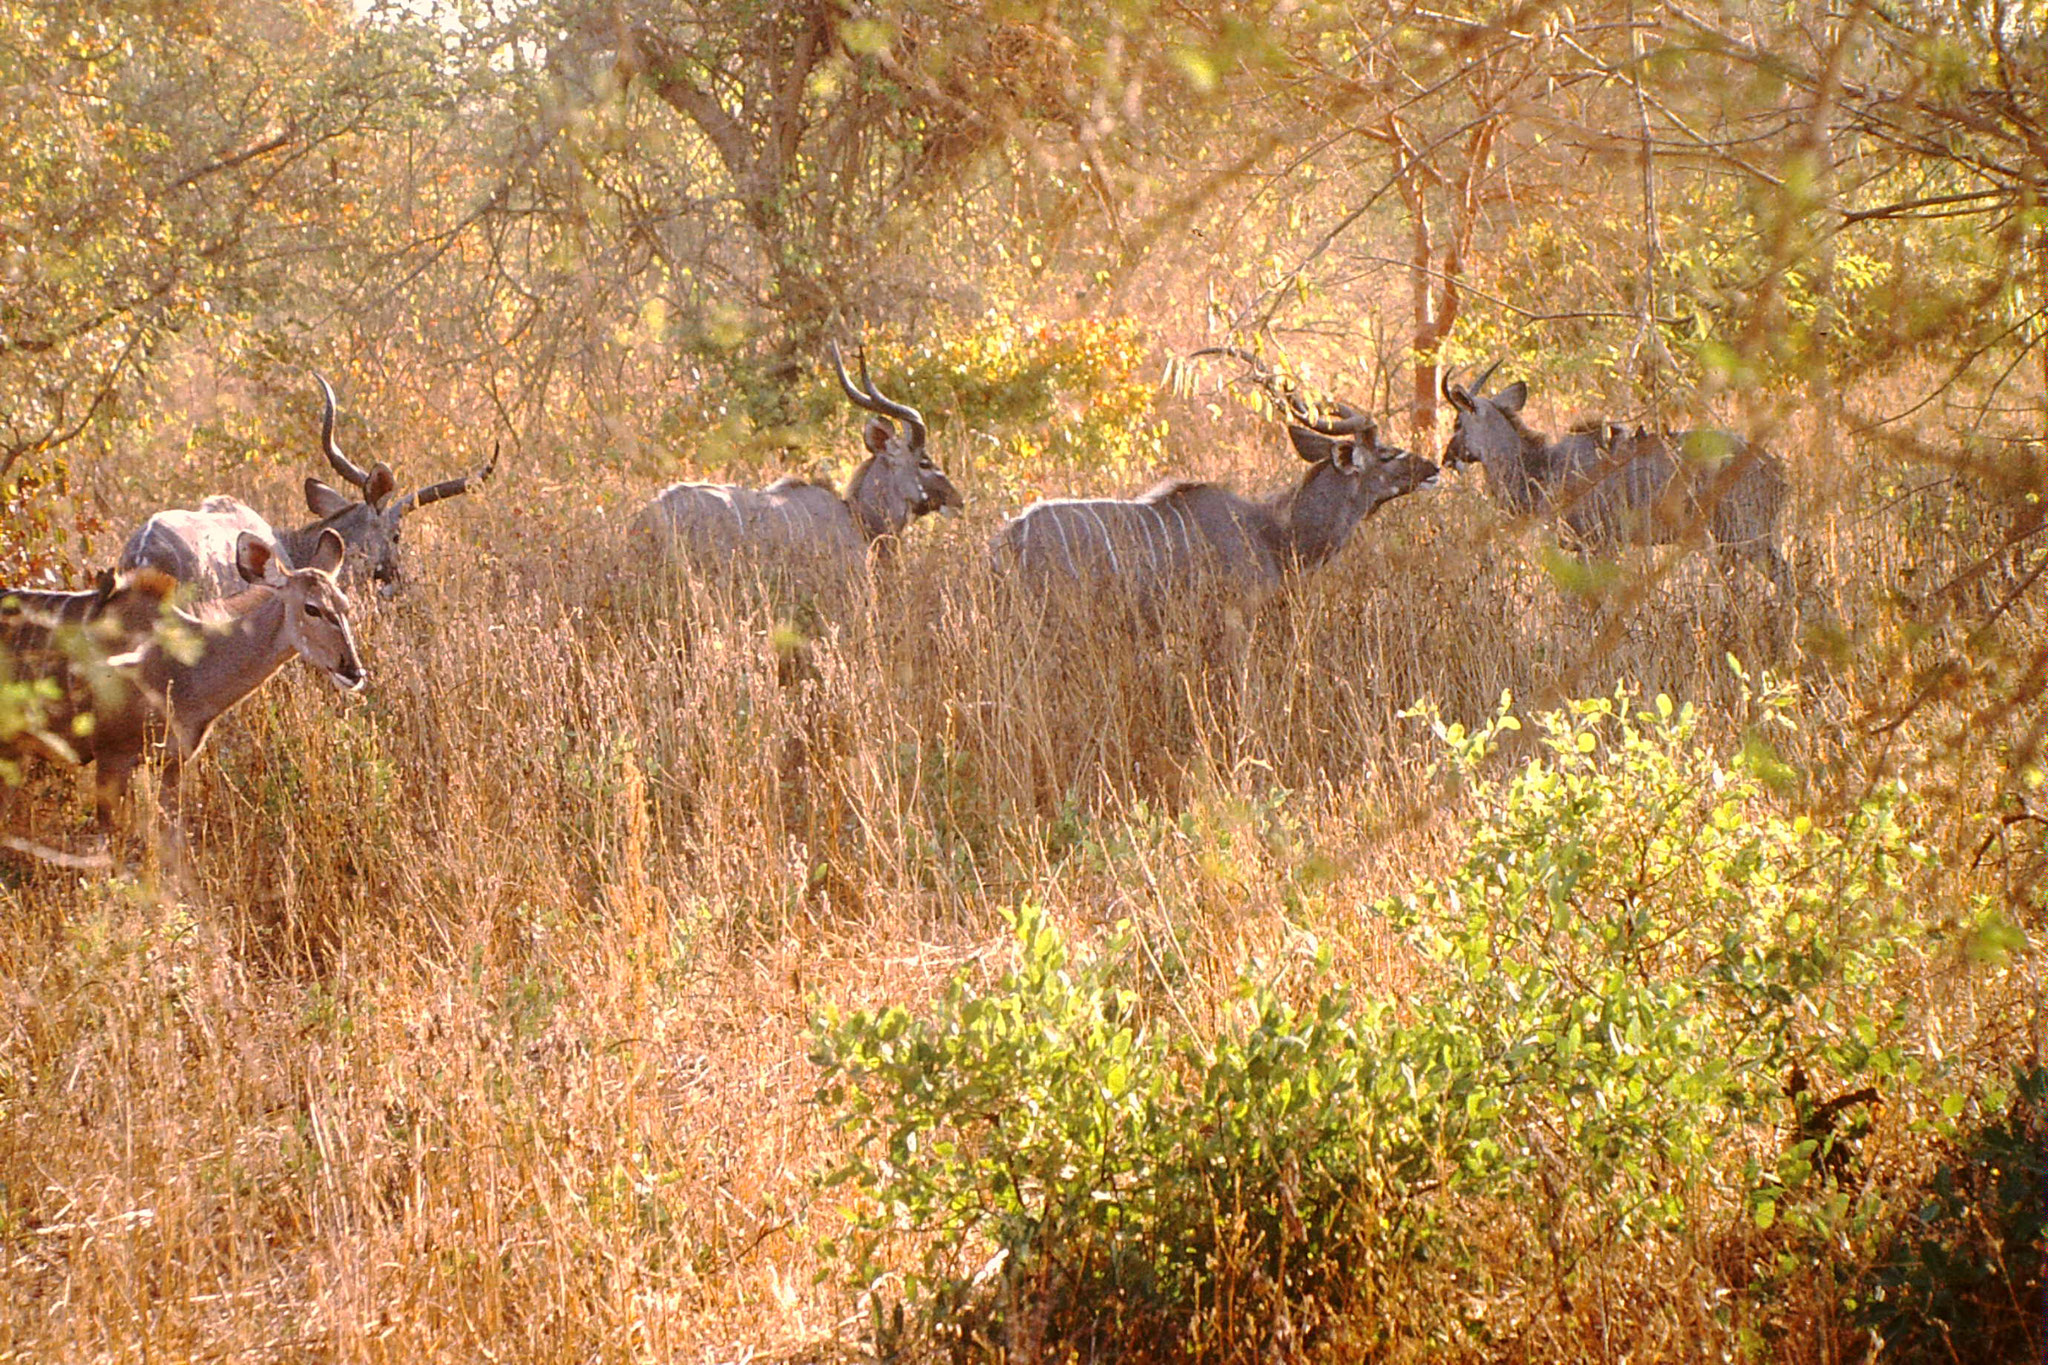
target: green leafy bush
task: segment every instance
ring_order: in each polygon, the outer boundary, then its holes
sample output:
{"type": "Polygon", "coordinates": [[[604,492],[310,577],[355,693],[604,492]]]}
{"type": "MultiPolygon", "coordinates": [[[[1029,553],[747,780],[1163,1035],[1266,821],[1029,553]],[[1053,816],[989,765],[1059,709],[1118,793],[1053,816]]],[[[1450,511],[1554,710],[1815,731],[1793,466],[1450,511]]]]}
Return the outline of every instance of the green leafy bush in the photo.
{"type": "MultiPolygon", "coordinates": [[[[1574,1248],[1683,1228],[1700,1235],[1746,1226],[1812,1238],[1852,1215],[1842,1182],[1873,1101],[1922,1077],[1888,973],[1914,942],[1904,910],[1908,876],[1926,857],[1907,834],[1904,793],[1883,788],[1827,820],[1787,813],[1776,791],[1790,776],[1760,730],[1730,759],[1700,739],[1697,714],[1664,698],[1642,711],[1622,691],[1535,718],[1539,752],[1503,779],[1491,775],[1500,743],[1523,724],[1507,706],[1476,731],[1428,717],[1475,809],[1451,872],[1377,908],[1404,928],[1416,970],[1412,986],[1361,1000],[1332,982],[1296,1006],[1248,978],[1225,1019],[1195,1022],[1118,984],[1124,942],[1080,952],[1028,906],[1014,917],[1018,964],[990,986],[963,972],[926,1019],[899,1007],[817,1020],[820,1099],[853,1143],[833,1178],[856,1192],[845,1260],[858,1287],[879,1290],[901,1236],[922,1247],[901,1294],[928,1327],[1029,1355],[1042,1345],[1225,1360],[1262,1352],[1281,1334],[1308,1335],[1420,1269],[1459,1264],[1449,1233],[1510,1205],[1545,1232],[1562,1290],[1574,1248]]],[[[1785,697],[1765,695],[1765,726],[1790,726],[1785,697]]]]}
{"type": "Polygon", "coordinates": [[[923,1234],[924,1255],[902,1290],[928,1327],[1006,1343],[1014,1354],[1050,1340],[1203,1355],[1249,1348],[1280,1304],[1318,1305],[1347,1281],[1346,1256],[1373,1221],[1362,1158],[1369,1148],[1356,1095],[1361,1048],[1340,992],[1299,1013],[1265,991],[1246,989],[1232,1018],[1207,1041],[1156,1025],[1131,991],[1115,986],[1124,941],[1100,953],[1077,950],[1029,905],[1013,916],[1018,964],[987,990],[960,975],[928,1020],[899,1008],[819,1018],[815,1059],[826,1075],[820,1097],[855,1143],[833,1179],[859,1191],[847,1260],[860,1287],[879,1284],[892,1238],[906,1231],[923,1234]]]}
{"type": "Polygon", "coordinates": [[[1536,718],[1541,751],[1504,782],[1483,775],[1502,735],[1521,728],[1505,701],[1493,721],[1472,732],[1425,712],[1478,809],[1459,868],[1382,908],[1405,924],[1429,964],[1428,982],[1390,1034],[1397,1053],[1426,1060],[1422,1084],[1435,1092],[1460,1158],[1458,1188],[1505,1194],[1566,1175],[1619,1236],[1681,1217],[1694,1186],[1735,1159],[1756,1220],[1766,1227],[1844,1159],[1845,1124],[1816,1121],[1811,1086],[1847,1095],[1919,1079],[1902,1000],[1884,978],[1909,943],[1905,878],[1926,856],[1902,823],[1903,791],[1883,786],[1829,820],[1787,813],[1772,791],[1791,777],[1768,741],[1769,727],[1790,728],[1789,698],[1773,692],[1763,700],[1764,726],[1729,760],[1700,740],[1696,712],[1662,697],[1642,712],[1620,691],[1536,718]],[[1789,1118],[1794,1140],[1783,1143],[1775,1127],[1789,1118]]]}
{"type": "Polygon", "coordinates": [[[942,328],[910,347],[875,347],[874,364],[887,366],[891,394],[899,388],[963,452],[974,442],[973,459],[987,459],[1006,479],[1030,479],[1051,470],[1081,470],[1125,476],[1159,458],[1165,427],[1154,406],[1155,384],[1143,374],[1147,351],[1141,330],[1129,319],[1086,319],[1027,326],[993,315],[958,330],[942,328]]]}
{"type": "MultiPolygon", "coordinates": [[[[1005,492],[1026,492],[1047,475],[1079,471],[1125,479],[1160,462],[1166,426],[1155,405],[1157,384],[1146,372],[1148,349],[1142,329],[1129,319],[1089,319],[1029,325],[993,312],[974,321],[943,321],[902,342],[875,337],[864,347],[871,377],[884,395],[917,408],[929,424],[934,458],[956,478],[992,479],[1005,492]]],[[[867,416],[847,403],[827,357],[800,383],[786,359],[763,368],[738,353],[721,356],[713,366],[720,380],[677,392],[660,426],[657,443],[687,457],[699,469],[721,469],[734,478],[758,478],[788,471],[791,449],[808,448],[849,470],[865,453],[844,434],[867,416]]],[[[858,382],[858,354],[849,346],[842,358],[858,382]]]]}
{"type": "Polygon", "coordinates": [[[23,736],[39,737],[45,734],[49,710],[59,697],[59,690],[53,680],[36,677],[14,677],[13,659],[0,647],[0,782],[10,786],[20,784],[23,775],[20,760],[7,756],[23,736]]]}
{"type": "MultiPolygon", "coordinates": [[[[33,749],[59,754],[75,754],[73,743],[88,732],[93,722],[92,694],[112,695],[130,685],[107,664],[108,642],[86,627],[69,624],[57,627],[44,637],[32,629],[24,636],[6,622],[0,640],[0,785],[19,786],[25,774],[20,756],[33,749]]],[[[21,606],[19,600],[0,593],[0,618],[21,606]]]]}

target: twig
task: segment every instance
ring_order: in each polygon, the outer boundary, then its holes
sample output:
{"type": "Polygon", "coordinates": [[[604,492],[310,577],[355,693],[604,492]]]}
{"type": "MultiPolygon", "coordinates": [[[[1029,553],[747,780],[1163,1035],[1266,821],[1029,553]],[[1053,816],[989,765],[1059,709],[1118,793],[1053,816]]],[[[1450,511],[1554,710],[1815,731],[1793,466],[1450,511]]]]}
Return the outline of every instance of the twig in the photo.
{"type": "Polygon", "coordinates": [[[1940,692],[1945,684],[1954,682],[1966,674],[1962,666],[1951,660],[1940,665],[1914,698],[1894,719],[1871,727],[1866,733],[1873,735],[1891,734],[1897,730],[1940,692]]]}
{"type": "Polygon", "coordinates": [[[296,128],[289,128],[259,143],[236,152],[226,154],[177,178],[166,188],[173,190],[184,188],[207,176],[231,169],[286,146],[296,135],[296,128]]]}

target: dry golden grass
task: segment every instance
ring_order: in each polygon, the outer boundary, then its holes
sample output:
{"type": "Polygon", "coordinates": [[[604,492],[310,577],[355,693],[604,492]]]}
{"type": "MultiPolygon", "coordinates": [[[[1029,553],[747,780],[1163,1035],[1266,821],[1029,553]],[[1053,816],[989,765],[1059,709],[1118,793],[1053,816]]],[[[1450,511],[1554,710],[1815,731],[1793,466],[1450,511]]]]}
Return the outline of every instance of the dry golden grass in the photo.
{"type": "MultiPolygon", "coordinates": [[[[804,682],[785,686],[765,613],[621,562],[616,531],[637,489],[525,476],[424,516],[409,538],[414,587],[396,602],[361,605],[369,694],[349,703],[293,668],[230,718],[187,792],[188,880],[94,879],[10,867],[0,898],[0,1359],[330,1359],[340,1361],[831,1358],[858,1353],[863,1315],[812,1248],[839,1223],[834,1194],[810,1185],[836,1142],[810,1101],[809,1003],[919,1002],[954,972],[1002,952],[1001,908],[1030,897],[1082,936],[1122,919],[1189,974],[1180,1007],[1199,1016],[1254,956],[1285,975],[1325,944],[1349,981],[1396,993],[1419,969],[1366,907],[1446,864],[1459,809],[1429,781],[1424,734],[1398,713],[1421,696],[1468,720],[1488,713],[1504,688],[1537,703],[1627,684],[1701,701],[1727,736],[1743,721],[1725,653],[1798,671],[1815,800],[1885,764],[1934,762],[1959,795],[1935,841],[1966,852],[1994,773],[1937,748],[1960,712],[1934,705],[1881,746],[1855,729],[1905,698],[1899,654],[1864,648],[1835,663],[1778,652],[1754,576],[1732,597],[1694,561],[1672,571],[1620,625],[1564,598],[1531,563],[1531,538],[1500,535],[1473,478],[1391,507],[1331,566],[1254,624],[1243,660],[1205,672],[1196,634],[1137,644],[1097,633],[1037,649],[988,585],[980,554],[1004,507],[914,529],[894,579],[810,649],[804,682]],[[1305,895],[1289,875],[1309,849],[1336,871],[1305,895]]],[[[1836,1360],[1849,1342],[1815,1297],[1787,1302],[1777,1326],[1731,1317],[1720,1294],[1769,1255],[1769,1244],[1572,1246],[1585,1289],[1560,1303],[1527,1210],[1471,1209],[1485,1303],[1499,1359],[1697,1360],[1768,1328],[1780,1360],[1836,1360]]],[[[1890,594],[1906,572],[1941,575],[1968,557],[1902,531],[1900,517],[1809,490],[1796,557],[1813,619],[1891,640],[1890,594]]],[[[1960,969],[1920,984],[1930,1028],[1994,1061],[2027,1046],[2013,981],[1960,969]]],[[[1373,1336],[1333,1339],[1397,1359],[1432,1359],[1429,1311],[1385,1300],[1373,1336]]],[[[53,841],[78,838],[79,789],[45,782],[11,813],[53,841]]],[[[2013,863],[1990,860],[1943,883],[1936,918],[1976,892],[2020,903],[2013,863]]],[[[1209,457],[1249,488],[1292,477],[1291,460],[1257,445],[1209,457]]],[[[1916,1160],[1903,1120],[1888,1115],[1876,1161],[1904,1170],[1916,1160]]],[[[2003,628],[2042,631],[2038,595],[2003,628]]]]}

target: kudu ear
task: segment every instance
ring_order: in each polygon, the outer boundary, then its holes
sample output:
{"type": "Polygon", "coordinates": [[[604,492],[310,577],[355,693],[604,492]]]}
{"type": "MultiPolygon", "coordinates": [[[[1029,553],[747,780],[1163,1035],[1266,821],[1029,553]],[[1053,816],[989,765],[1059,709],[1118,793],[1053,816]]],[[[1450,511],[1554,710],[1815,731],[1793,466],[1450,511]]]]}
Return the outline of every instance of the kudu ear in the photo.
{"type": "Polygon", "coordinates": [[[341,536],[331,527],[323,531],[306,567],[316,569],[324,573],[333,574],[341,567],[345,554],[345,544],[341,536]]]}
{"type": "Polygon", "coordinates": [[[895,437],[896,429],[893,423],[887,418],[877,415],[869,416],[864,428],[864,440],[866,447],[871,454],[881,454],[895,437]]]}
{"type": "Polygon", "coordinates": [[[271,545],[255,533],[244,531],[237,536],[235,562],[239,575],[248,583],[281,586],[285,580],[285,566],[271,545]]]}
{"type": "Polygon", "coordinates": [[[1496,406],[1510,413],[1520,414],[1528,395],[1528,388],[1525,381],[1518,381],[1497,392],[1491,400],[1496,406]]]}
{"type": "Polygon", "coordinates": [[[380,461],[374,467],[364,487],[365,500],[372,508],[381,509],[381,503],[392,495],[396,488],[395,476],[388,465],[380,461]]]}
{"type": "Polygon", "coordinates": [[[338,490],[316,478],[308,476],[304,484],[305,497],[308,508],[317,517],[325,518],[338,514],[352,505],[352,500],[338,490]]]}
{"type": "Polygon", "coordinates": [[[1287,430],[1291,441],[1300,459],[1313,464],[1328,460],[1336,464],[1355,444],[1348,438],[1333,438],[1300,426],[1290,425],[1287,430]]]}

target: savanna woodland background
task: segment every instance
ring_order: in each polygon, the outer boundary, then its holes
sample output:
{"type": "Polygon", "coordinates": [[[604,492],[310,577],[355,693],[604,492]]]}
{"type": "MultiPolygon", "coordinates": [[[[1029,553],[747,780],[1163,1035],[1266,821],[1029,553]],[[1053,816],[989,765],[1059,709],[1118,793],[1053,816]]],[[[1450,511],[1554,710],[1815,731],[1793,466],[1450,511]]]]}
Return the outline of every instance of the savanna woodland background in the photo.
{"type": "MultiPolygon", "coordinates": [[[[0,581],[80,583],[148,512],[228,491],[291,524],[316,458],[316,368],[341,390],[343,448],[419,486],[506,450],[495,481],[407,522],[408,591],[357,610],[372,685],[355,701],[294,666],[226,721],[185,792],[186,867],[173,874],[150,832],[118,835],[122,876],[9,861],[0,889],[0,1355],[8,1359],[463,1360],[2034,1360],[2042,1351],[2047,706],[2048,10],[2041,2],[1596,0],[1468,9],[1369,3],[1128,3],[0,0],[0,581]],[[1581,419],[1729,426],[1787,459],[1796,611],[1689,545],[1580,563],[1496,511],[1474,470],[1394,505],[1213,658],[1197,632],[1032,634],[990,583],[988,536],[1037,495],[1134,493],[1169,472],[1271,489],[1300,469],[1242,365],[1182,357],[1220,342],[1378,413],[1393,440],[1439,454],[1438,368],[1504,360],[1545,432],[1581,419]],[[863,340],[882,389],[923,409],[967,515],[916,524],[866,600],[834,613],[636,563],[624,525],[666,481],[849,471],[859,426],[821,362],[828,339],[863,340]]],[[[40,767],[9,775],[8,830],[89,848],[85,784],[40,767]]]]}

